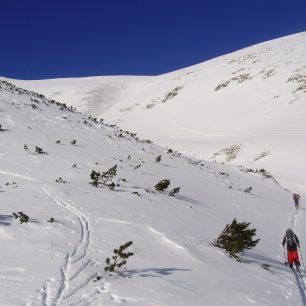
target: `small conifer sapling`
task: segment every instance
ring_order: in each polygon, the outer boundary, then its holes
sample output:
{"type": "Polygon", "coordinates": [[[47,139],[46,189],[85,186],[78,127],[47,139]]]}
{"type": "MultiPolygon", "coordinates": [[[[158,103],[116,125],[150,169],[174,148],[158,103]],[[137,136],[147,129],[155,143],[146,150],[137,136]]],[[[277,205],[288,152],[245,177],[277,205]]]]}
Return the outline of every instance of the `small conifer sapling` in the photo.
{"type": "Polygon", "coordinates": [[[157,183],[154,187],[156,191],[163,191],[168,188],[170,184],[170,180],[166,179],[163,180],[157,183]]]}
{"type": "Polygon", "coordinates": [[[112,258],[107,258],[105,262],[106,262],[106,266],[104,268],[105,272],[114,272],[114,271],[119,269],[125,265],[126,265],[128,258],[134,255],[132,252],[128,252],[127,249],[134,243],[131,241],[119,246],[119,248],[113,250],[113,254],[112,258]]]}
{"type": "Polygon", "coordinates": [[[227,224],[223,231],[219,236],[212,244],[215,246],[226,250],[230,257],[234,257],[235,259],[240,260],[237,254],[252,248],[256,246],[260,239],[253,240],[253,238],[256,234],[256,228],[249,229],[250,222],[237,222],[236,217],[231,224],[227,224]]]}

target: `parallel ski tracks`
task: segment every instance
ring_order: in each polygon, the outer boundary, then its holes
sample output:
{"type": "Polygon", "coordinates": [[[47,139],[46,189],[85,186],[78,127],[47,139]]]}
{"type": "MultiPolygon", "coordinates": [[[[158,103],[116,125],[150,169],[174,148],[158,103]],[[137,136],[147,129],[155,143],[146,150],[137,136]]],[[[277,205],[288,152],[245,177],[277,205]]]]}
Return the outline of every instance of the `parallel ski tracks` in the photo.
{"type": "Polygon", "coordinates": [[[58,197],[53,195],[47,187],[42,186],[42,190],[59,206],[63,207],[75,215],[80,225],[80,238],[77,244],[71,253],[67,253],[65,257],[64,264],[60,269],[61,277],[55,295],[51,293],[51,282],[49,281],[43,286],[42,302],[44,306],[68,305],[68,299],[72,297],[82,289],[86,287],[99,273],[91,271],[90,275],[83,273],[90,265],[94,265],[91,259],[88,258],[88,251],[91,239],[91,235],[88,221],[85,215],[70,204],[66,202],[58,197]]]}

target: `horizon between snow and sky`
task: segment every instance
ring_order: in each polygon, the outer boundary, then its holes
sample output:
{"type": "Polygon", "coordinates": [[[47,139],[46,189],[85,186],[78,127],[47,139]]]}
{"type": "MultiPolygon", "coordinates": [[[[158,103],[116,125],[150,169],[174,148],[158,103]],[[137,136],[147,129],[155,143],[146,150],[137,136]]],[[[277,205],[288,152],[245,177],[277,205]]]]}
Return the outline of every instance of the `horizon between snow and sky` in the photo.
{"type": "Polygon", "coordinates": [[[177,0],[173,1],[117,0],[112,1],[98,0],[82,1],[78,0],[52,1],[31,0],[27,1],[10,0],[1,2],[0,21],[2,33],[0,64],[0,76],[19,79],[40,79],[64,77],[75,77],[105,75],[157,75],[193,65],[224,54],[264,41],[300,32],[306,31],[306,1],[302,0],[268,0],[258,0],[246,5],[246,1],[225,1],[177,0]]]}

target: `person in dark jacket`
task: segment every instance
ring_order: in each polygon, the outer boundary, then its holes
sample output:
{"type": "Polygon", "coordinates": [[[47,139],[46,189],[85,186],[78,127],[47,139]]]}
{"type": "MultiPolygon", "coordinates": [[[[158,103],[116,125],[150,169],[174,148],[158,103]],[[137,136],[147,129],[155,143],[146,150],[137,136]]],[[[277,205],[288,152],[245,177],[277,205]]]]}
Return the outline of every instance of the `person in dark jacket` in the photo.
{"type": "Polygon", "coordinates": [[[286,242],[287,250],[287,255],[288,263],[291,269],[293,269],[293,263],[295,264],[297,272],[299,269],[300,263],[298,253],[298,248],[300,247],[298,238],[292,229],[287,229],[282,244],[284,248],[284,246],[286,242]]]}

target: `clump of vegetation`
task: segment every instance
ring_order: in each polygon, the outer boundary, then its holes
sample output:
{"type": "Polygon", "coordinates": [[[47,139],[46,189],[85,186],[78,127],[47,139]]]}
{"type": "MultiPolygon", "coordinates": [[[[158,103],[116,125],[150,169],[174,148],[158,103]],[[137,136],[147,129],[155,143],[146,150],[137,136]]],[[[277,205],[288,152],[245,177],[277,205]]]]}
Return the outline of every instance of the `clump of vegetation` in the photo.
{"type": "Polygon", "coordinates": [[[12,182],[12,183],[7,182],[5,185],[6,186],[11,186],[13,188],[17,188],[18,186],[16,182],[12,182]]]}
{"type": "Polygon", "coordinates": [[[252,189],[252,186],[249,187],[244,190],[245,193],[250,193],[252,189]]]}
{"type": "Polygon", "coordinates": [[[235,259],[239,260],[238,254],[244,251],[252,248],[256,246],[260,239],[253,240],[253,238],[256,234],[256,228],[249,229],[250,223],[248,222],[237,222],[236,217],[231,224],[227,224],[223,231],[219,236],[212,244],[215,246],[226,250],[230,257],[234,257],[235,259]]]}
{"type": "Polygon", "coordinates": [[[157,183],[154,187],[156,191],[163,191],[168,188],[170,184],[170,180],[166,179],[163,180],[157,183]]]}
{"type": "Polygon", "coordinates": [[[97,187],[99,182],[98,182],[101,175],[100,172],[97,172],[93,170],[92,171],[90,175],[90,177],[92,181],[89,183],[95,187],[97,187]]]}
{"type": "Polygon", "coordinates": [[[29,220],[29,216],[28,216],[21,211],[22,212],[15,213],[14,211],[12,214],[15,219],[19,219],[20,224],[27,223],[29,220]]]}
{"type": "Polygon", "coordinates": [[[28,147],[25,143],[24,146],[24,150],[28,150],[28,147]]]}
{"type": "Polygon", "coordinates": [[[273,271],[271,270],[271,266],[267,264],[261,264],[261,266],[263,269],[268,271],[273,274],[273,271]]]}
{"type": "Polygon", "coordinates": [[[41,148],[37,146],[35,146],[35,152],[38,154],[46,154],[46,152],[41,148]]]}
{"type": "Polygon", "coordinates": [[[155,160],[157,164],[158,163],[161,161],[161,155],[157,156],[155,160]]]}
{"type": "Polygon", "coordinates": [[[47,220],[47,222],[52,223],[56,220],[52,217],[51,216],[49,220],[47,220]]]}
{"type": "Polygon", "coordinates": [[[226,157],[226,162],[230,162],[228,161],[235,159],[238,155],[241,149],[241,145],[240,144],[238,145],[233,145],[223,149],[216,153],[215,152],[212,158],[216,158],[214,157],[221,155],[225,155],[226,157]]]}
{"type": "Polygon", "coordinates": [[[116,186],[117,185],[113,182],[112,181],[109,185],[108,183],[108,188],[112,191],[114,191],[116,186]]]}
{"type": "Polygon", "coordinates": [[[56,144],[60,144],[60,140],[58,140],[57,139],[56,144]]]}
{"type": "Polygon", "coordinates": [[[92,185],[95,187],[97,187],[101,184],[109,187],[109,189],[114,190],[115,185],[116,186],[114,182],[111,182],[111,180],[117,173],[117,164],[101,174],[100,172],[97,172],[93,170],[92,171],[90,175],[92,181],[88,183],[92,185]]]}
{"type": "Polygon", "coordinates": [[[162,103],[164,103],[169,100],[173,98],[178,95],[178,92],[184,87],[179,86],[175,88],[171,91],[167,93],[162,101],[162,103]]]}
{"type": "Polygon", "coordinates": [[[71,141],[71,144],[74,145],[76,144],[76,140],[75,139],[71,141]]]}
{"type": "Polygon", "coordinates": [[[177,187],[173,189],[169,192],[169,196],[173,196],[177,193],[179,193],[180,189],[180,187],[177,187]]]}
{"type": "Polygon", "coordinates": [[[263,168],[259,169],[245,168],[242,167],[241,171],[249,173],[252,173],[259,174],[265,178],[270,178],[270,179],[274,177],[268,172],[268,171],[263,168]]]}
{"type": "Polygon", "coordinates": [[[232,78],[229,80],[221,82],[214,90],[217,91],[222,89],[228,86],[230,83],[236,81],[238,85],[239,84],[248,80],[252,79],[253,78],[249,75],[251,74],[243,74],[236,76],[232,78]]]}
{"type": "Polygon", "coordinates": [[[133,169],[135,170],[141,167],[143,165],[140,164],[138,165],[136,165],[133,169]]]}
{"type": "Polygon", "coordinates": [[[55,180],[55,182],[60,183],[64,183],[64,184],[68,183],[68,182],[64,180],[60,177],[59,178],[55,180]]]}
{"type": "Polygon", "coordinates": [[[119,246],[119,248],[113,250],[113,256],[110,258],[108,257],[105,262],[106,262],[106,266],[104,268],[105,272],[113,272],[117,270],[127,264],[127,262],[128,258],[134,255],[132,252],[127,252],[127,249],[134,243],[131,241],[119,246]]]}

